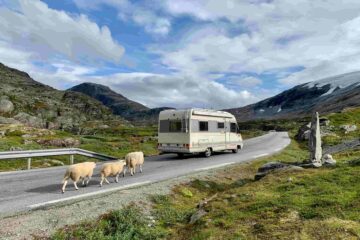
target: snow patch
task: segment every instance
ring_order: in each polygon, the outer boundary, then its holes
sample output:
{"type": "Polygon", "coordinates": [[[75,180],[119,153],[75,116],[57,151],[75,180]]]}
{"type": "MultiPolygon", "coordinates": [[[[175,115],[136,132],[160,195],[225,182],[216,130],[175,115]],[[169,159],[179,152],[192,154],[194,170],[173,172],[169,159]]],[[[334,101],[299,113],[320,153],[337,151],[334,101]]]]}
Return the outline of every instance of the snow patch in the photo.
{"type": "Polygon", "coordinates": [[[352,86],[359,86],[360,84],[360,71],[358,72],[354,72],[340,75],[323,79],[316,81],[310,82],[305,85],[305,87],[311,88],[315,87],[319,88],[327,85],[331,85],[331,89],[326,93],[323,95],[328,95],[332,93],[338,88],[342,89],[345,88],[352,86]]]}

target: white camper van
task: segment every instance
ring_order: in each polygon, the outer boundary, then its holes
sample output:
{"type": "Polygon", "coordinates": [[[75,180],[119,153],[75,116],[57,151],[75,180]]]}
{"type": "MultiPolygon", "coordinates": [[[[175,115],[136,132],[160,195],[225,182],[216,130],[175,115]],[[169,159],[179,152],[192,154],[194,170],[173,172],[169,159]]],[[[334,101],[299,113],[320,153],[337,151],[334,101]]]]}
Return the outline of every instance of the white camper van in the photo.
{"type": "Polygon", "coordinates": [[[158,139],[158,150],[164,153],[177,153],[180,157],[186,153],[204,153],[206,157],[211,156],[212,152],[230,150],[236,154],[243,146],[243,140],[238,128],[237,122],[234,116],[228,112],[203,109],[188,109],[184,110],[167,110],[160,112],[159,116],[158,139]]]}

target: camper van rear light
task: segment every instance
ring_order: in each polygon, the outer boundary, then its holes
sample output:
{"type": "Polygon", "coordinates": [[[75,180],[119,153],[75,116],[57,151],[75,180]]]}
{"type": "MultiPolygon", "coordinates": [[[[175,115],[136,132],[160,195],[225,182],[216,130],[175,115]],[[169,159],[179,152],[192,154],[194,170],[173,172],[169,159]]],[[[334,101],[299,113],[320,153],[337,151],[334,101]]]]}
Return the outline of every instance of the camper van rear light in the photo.
{"type": "Polygon", "coordinates": [[[189,149],[190,148],[190,144],[184,144],[183,146],[187,149],[189,149]]]}

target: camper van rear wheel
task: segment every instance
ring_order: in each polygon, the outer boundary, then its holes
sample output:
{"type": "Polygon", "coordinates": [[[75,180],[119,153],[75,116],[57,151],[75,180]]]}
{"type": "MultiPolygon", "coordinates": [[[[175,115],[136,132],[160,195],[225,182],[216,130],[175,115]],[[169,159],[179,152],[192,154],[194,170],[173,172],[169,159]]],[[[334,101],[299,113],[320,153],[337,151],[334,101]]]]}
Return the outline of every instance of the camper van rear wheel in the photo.
{"type": "Polygon", "coordinates": [[[207,148],[205,152],[204,153],[205,157],[209,157],[212,155],[212,151],[211,148],[207,148]]]}
{"type": "Polygon", "coordinates": [[[183,158],[184,157],[184,153],[177,153],[178,158],[183,158]]]}
{"type": "Polygon", "coordinates": [[[236,149],[232,149],[232,153],[238,153],[238,146],[236,149]]]}

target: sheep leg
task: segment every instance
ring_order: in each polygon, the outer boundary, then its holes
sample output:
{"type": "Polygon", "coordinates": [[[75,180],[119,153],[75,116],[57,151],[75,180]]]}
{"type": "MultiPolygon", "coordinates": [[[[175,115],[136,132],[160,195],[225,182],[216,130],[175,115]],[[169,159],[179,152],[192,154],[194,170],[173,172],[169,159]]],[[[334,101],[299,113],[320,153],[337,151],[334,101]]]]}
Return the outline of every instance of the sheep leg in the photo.
{"type": "Polygon", "coordinates": [[[126,172],[126,168],[124,168],[123,173],[123,177],[125,177],[126,172]]]}
{"type": "Polygon", "coordinates": [[[134,174],[134,170],[135,169],[131,168],[130,169],[131,176],[135,175],[134,174]]]}
{"type": "Polygon", "coordinates": [[[87,179],[85,186],[88,186],[90,179],[91,181],[91,176],[88,176],[87,179]]]}
{"type": "Polygon", "coordinates": [[[100,185],[100,187],[102,187],[104,179],[103,175],[101,178],[100,185]]]}
{"type": "Polygon", "coordinates": [[[82,186],[85,186],[85,177],[80,179],[82,179],[82,186]]]}
{"type": "Polygon", "coordinates": [[[74,181],[74,186],[77,191],[79,189],[77,185],[77,183],[78,182],[74,181]]]}
{"type": "Polygon", "coordinates": [[[62,188],[62,193],[66,192],[65,191],[66,186],[68,182],[69,181],[65,180],[63,185],[62,188]]]}
{"type": "Polygon", "coordinates": [[[142,165],[139,166],[140,170],[140,174],[141,173],[143,172],[142,167],[142,165]]]}
{"type": "Polygon", "coordinates": [[[106,177],[104,177],[105,182],[108,184],[110,184],[110,183],[106,177]]]}
{"type": "Polygon", "coordinates": [[[117,184],[119,181],[119,177],[120,173],[119,172],[116,176],[115,181],[117,184]]]}

